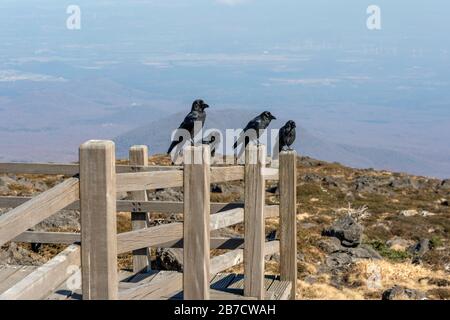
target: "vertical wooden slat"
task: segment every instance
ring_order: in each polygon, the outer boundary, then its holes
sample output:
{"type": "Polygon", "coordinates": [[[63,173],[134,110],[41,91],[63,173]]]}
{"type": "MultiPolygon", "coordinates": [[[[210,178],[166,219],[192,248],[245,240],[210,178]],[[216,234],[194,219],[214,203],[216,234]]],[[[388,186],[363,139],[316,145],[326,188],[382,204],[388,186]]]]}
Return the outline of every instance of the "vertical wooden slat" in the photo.
{"type": "Polygon", "coordinates": [[[296,213],[296,158],[297,156],[295,151],[280,152],[279,174],[280,194],[280,272],[281,280],[292,282],[291,299],[295,299],[297,283],[297,242],[296,213]]]}
{"type": "Polygon", "coordinates": [[[115,161],[115,147],[113,141],[103,141],[91,140],[80,146],[80,194],[82,255],[81,253],[82,273],[82,286],[83,300],[117,299],[118,295],[117,254],[116,213],[116,184],[115,161]]]}
{"type": "Polygon", "coordinates": [[[265,201],[265,181],[262,170],[265,166],[266,152],[266,147],[262,145],[257,146],[249,144],[246,149],[245,164],[245,197],[244,220],[245,237],[244,242],[244,295],[260,299],[264,299],[265,295],[264,278],[264,261],[265,229],[264,211],[265,201]]]}
{"type": "Polygon", "coordinates": [[[184,258],[183,281],[184,299],[189,300],[204,300],[209,299],[210,275],[210,155],[209,146],[197,146],[193,147],[187,147],[184,154],[184,258]]]}
{"type": "MultiPolygon", "coordinates": [[[[133,250],[133,270],[135,273],[142,272],[146,272],[150,270],[151,257],[149,248],[141,248],[143,249],[133,250]]],[[[132,146],[129,151],[129,160],[131,166],[148,166],[148,147],[144,145],[139,145],[135,146],[132,146]]],[[[149,217],[148,213],[144,212],[134,212],[131,214],[132,226],[132,230],[136,230],[146,228],[149,226],[149,217]]],[[[131,198],[132,200],[141,201],[147,201],[147,192],[144,190],[140,191],[136,191],[130,192],[131,198]]]]}

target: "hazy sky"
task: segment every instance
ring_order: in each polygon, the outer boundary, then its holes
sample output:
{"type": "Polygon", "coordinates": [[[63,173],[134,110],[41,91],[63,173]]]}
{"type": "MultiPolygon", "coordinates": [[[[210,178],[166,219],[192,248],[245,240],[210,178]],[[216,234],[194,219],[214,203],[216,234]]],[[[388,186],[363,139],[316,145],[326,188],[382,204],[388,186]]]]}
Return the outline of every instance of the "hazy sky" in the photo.
{"type": "MultiPolygon", "coordinates": [[[[448,146],[450,111],[450,36],[448,22],[450,3],[444,0],[417,1],[397,0],[368,1],[356,0],[337,1],[259,0],[163,0],[158,1],[78,0],[71,1],[51,0],[1,0],[0,8],[0,148],[10,147],[9,141],[32,142],[37,151],[43,143],[63,144],[64,160],[75,156],[77,143],[93,135],[108,137],[172,112],[184,110],[194,98],[202,97],[217,108],[245,108],[253,110],[266,108],[289,115],[314,134],[328,140],[404,152],[412,157],[428,158],[441,163],[450,163],[450,151],[448,146]],[[68,30],[66,9],[69,5],[78,5],[81,10],[81,30],[68,30]],[[381,8],[381,30],[367,30],[367,7],[376,4],[381,8]],[[133,117],[129,107],[143,107],[143,113],[133,117]]],[[[4,159],[22,159],[24,155],[12,152],[0,155],[4,159]]],[[[59,156],[51,153],[46,159],[59,156]]]]}

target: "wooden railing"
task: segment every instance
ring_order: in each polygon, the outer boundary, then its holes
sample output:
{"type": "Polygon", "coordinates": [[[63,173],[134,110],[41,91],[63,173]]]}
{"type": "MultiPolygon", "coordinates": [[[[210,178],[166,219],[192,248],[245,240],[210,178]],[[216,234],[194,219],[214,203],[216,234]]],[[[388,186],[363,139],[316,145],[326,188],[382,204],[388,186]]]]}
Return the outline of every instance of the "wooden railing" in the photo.
{"type": "Polygon", "coordinates": [[[0,173],[51,174],[71,176],[62,183],[35,197],[0,197],[0,208],[14,208],[0,217],[0,245],[13,241],[19,242],[71,244],[66,250],[1,295],[0,299],[41,298],[66,276],[67,262],[81,266],[83,299],[127,299],[138,298],[148,287],[135,288],[118,292],[117,254],[133,252],[133,272],[147,271],[150,267],[150,248],[184,248],[183,274],[173,276],[172,286],[153,289],[160,295],[178,285],[184,292],[184,299],[210,299],[209,281],[212,275],[244,262],[244,292],[246,296],[264,299],[264,255],[280,252],[280,279],[292,282],[291,298],[295,298],[297,277],[296,228],[296,153],[291,151],[280,153],[279,168],[266,167],[265,146],[247,146],[245,165],[212,167],[208,146],[186,147],[183,166],[148,166],[147,158],[148,150],[146,146],[135,146],[130,149],[130,165],[116,165],[114,144],[109,141],[88,141],[80,147],[80,164],[42,164],[6,163],[0,164],[0,173]],[[81,233],[26,231],[62,209],[81,210],[81,233]],[[245,180],[244,203],[210,203],[210,183],[245,180]],[[146,190],[183,187],[184,202],[147,201],[146,190]],[[156,212],[164,214],[183,213],[184,221],[151,227],[148,212],[156,212]],[[280,179],[280,205],[265,205],[265,181],[280,179]],[[211,237],[209,232],[237,224],[244,222],[244,238],[225,238],[211,237]],[[265,242],[265,218],[279,217],[280,221],[280,241],[265,242]],[[118,212],[132,212],[132,231],[116,234],[116,213],[118,212]],[[210,259],[210,249],[227,249],[232,251],[210,259]],[[132,200],[117,200],[117,192],[130,192],[132,200]],[[44,281],[35,272],[44,273],[48,281],[44,281]]]}

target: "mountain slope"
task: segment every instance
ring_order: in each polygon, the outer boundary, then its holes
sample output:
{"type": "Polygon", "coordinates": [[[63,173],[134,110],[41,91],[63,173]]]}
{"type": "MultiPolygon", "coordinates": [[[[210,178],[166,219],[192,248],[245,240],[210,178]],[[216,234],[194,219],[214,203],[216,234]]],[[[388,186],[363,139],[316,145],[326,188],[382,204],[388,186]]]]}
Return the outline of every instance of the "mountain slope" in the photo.
{"type": "MultiPolygon", "coordinates": [[[[302,127],[301,122],[297,120],[297,140],[294,147],[300,154],[327,161],[339,162],[346,165],[359,168],[370,167],[395,171],[399,171],[422,175],[439,176],[450,175],[450,167],[443,164],[439,165],[424,158],[418,158],[405,153],[386,149],[349,145],[344,143],[337,144],[318,137],[302,127]]],[[[168,148],[172,131],[181,123],[185,115],[184,113],[177,113],[139,127],[119,136],[114,139],[119,157],[127,157],[128,149],[131,145],[142,144],[148,145],[152,153],[164,153],[168,148]]],[[[253,112],[231,109],[226,110],[209,110],[205,129],[214,128],[224,132],[228,128],[235,129],[245,127],[247,121],[257,115],[253,112]]],[[[281,117],[271,123],[269,129],[279,129],[288,119],[281,117]]]]}

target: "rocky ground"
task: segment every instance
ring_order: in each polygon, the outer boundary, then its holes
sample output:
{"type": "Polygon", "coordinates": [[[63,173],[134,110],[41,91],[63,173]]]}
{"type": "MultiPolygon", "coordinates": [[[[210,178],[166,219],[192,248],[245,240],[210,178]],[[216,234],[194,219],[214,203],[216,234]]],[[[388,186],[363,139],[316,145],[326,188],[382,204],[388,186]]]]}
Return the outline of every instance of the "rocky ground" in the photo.
{"type": "MultiPolygon", "coordinates": [[[[297,219],[298,227],[298,299],[450,299],[450,255],[449,240],[450,218],[450,180],[440,180],[384,171],[351,169],[336,163],[328,163],[304,157],[298,159],[297,219]]],[[[0,264],[42,264],[65,247],[52,245],[35,246],[11,243],[0,248],[0,264]]],[[[5,176],[0,176],[0,195],[30,196],[46,190],[61,181],[63,177],[37,176],[5,176]]],[[[63,211],[38,225],[33,230],[70,231],[79,231],[79,213],[74,211],[63,211]]],[[[212,186],[212,201],[219,202],[243,201],[243,185],[240,181],[212,186]]],[[[154,250],[154,267],[166,269],[182,269],[180,250],[154,250]]],[[[183,196],[181,188],[149,192],[149,200],[161,200],[182,201],[183,196]]],[[[279,200],[277,183],[269,181],[267,185],[267,204],[277,204],[279,200]]],[[[120,232],[131,230],[130,213],[118,213],[118,228],[120,232]]],[[[266,227],[268,240],[277,239],[278,219],[268,219],[266,227]]],[[[173,215],[167,220],[157,213],[151,213],[152,224],[159,224],[182,220],[182,215],[173,215]]],[[[216,235],[227,236],[240,236],[244,226],[237,225],[225,230],[216,231],[216,235]]],[[[278,273],[279,255],[274,255],[266,261],[266,272],[278,273]]],[[[126,254],[119,257],[119,267],[131,268],[131,256],[126,254]]],[[[154,164],[169,164],[169,159],[156,155],[149,160],[154,164]]],[[[243,267],[235,267],[232,271],[241,272],[243,267]]]]}

